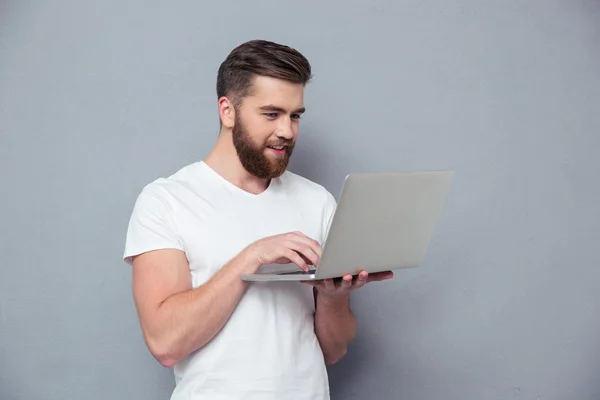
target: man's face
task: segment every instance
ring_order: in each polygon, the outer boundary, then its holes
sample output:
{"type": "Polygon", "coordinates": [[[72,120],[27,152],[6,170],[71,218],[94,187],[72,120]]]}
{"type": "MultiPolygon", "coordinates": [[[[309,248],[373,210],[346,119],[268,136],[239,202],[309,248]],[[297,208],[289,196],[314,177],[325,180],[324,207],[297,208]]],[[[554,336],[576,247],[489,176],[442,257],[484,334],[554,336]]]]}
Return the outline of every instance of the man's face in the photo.
{"type": "Polygon", "coordinates": [[[240,107],[236,108],[234,126],[232,130],[233,142],[240,160],[245,169],[253,175],[263,179],[269,179],[277,177],[284,173],[289,162],[299,130],[299,123],[300,115],[304,112],[303,101],[303,86],[273,78],[263,77],[256,77],[253,81],[253,89],[250,95],[245,97],[240,107]]]}

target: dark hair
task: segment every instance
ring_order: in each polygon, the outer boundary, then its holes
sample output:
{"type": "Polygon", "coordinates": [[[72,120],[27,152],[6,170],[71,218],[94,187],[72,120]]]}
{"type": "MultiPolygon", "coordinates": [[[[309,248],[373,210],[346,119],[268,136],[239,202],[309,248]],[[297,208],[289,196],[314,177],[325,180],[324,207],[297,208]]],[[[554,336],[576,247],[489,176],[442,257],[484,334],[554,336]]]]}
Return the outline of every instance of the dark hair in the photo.
{"type": "Polygon", "coordinates": [[[304,85],[308,83],[312,77],[310,63],[301,53],[291,47],[264,40],[252,40],[235,47],[219,67],[217,79],[217,97],[230,96],[236,108],[240,105],[244,97],[251,93],[252,85],[252,77],[257,76],[263,76],[276,78],[304,85]]]}

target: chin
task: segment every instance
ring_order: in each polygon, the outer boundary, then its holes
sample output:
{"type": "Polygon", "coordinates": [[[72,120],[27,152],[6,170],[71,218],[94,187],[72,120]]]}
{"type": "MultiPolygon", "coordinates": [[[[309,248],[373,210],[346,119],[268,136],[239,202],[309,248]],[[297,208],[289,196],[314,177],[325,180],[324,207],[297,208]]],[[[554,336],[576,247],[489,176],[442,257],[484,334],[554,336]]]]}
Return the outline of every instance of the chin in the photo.
{"type": "Polygon", "coordinates": [[[270,174],[271,178],[278,178],[284,174],[287,170],[287,164],[284,168],[273,170],[274,171],[270,174]]]}

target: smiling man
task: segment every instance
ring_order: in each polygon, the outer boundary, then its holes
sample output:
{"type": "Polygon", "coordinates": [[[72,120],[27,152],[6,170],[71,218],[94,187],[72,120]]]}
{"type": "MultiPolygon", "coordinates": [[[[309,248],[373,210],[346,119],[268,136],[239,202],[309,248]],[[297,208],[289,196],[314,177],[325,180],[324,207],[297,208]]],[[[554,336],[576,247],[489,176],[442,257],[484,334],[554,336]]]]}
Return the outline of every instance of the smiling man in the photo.
{"type": "Polygon", "coordinates": [[[326,364],[338,362],[355,336],[356,322],[349,305],[350,292],[370,281],[391,278],[391,273],[368,276],[364,271],[357,277],[347,276],[338,282],[327,280],[311,284],[292,282],[250,283],[240,280],[241,275],[255,273],[263,264],[292,263],[303,269],[317,265],[336,205],[334,197],[323,187],[287,170],[299,132],[300,119],[304,111],[303,92],[311,77],[311,66],[304,56],[292,48],[267,41],[250,41],[235,48],[220,66],[217,79],[218,110],[222,128],[214,147],[205,159],[184,167],[169,177],[158,179],[145,187],[137,199],[128,227],[124,258],[132,266],[134,298],[146,344],[158,362],[167,367],[174,367],[176,386],[172,396],[173,400],[220,399],[330,399],[326,364]]]}

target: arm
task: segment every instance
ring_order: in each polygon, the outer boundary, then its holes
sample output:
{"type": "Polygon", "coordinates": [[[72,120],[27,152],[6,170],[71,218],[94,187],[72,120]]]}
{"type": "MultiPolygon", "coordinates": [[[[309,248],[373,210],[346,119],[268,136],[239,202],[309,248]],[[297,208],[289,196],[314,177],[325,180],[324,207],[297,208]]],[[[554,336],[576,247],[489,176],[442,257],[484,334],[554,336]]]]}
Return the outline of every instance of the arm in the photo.
{"type": "Polygon", "coordinates": [[[393,272],[389,271],[371,274],[361,270],[355,280],[352,275],[344,275],[338,284],[332,279],[328,279],[316,281],[305,281],[314,287],[316,309],[315,314],[315,333],[318,339],[327,364],[333,364],[337,362],[346,354],[348,344],[355,339],[357,327],[356,319],[349,306],[350,292],[362,287],[369,282],[386,280],[393,277],[393,272]]]}
{"type": "Polygon", "coordinates": [[[323,295],[319,296],[318,290],[315,288],[316,307],[315,318],[315,332],[321,347],[327,364],[333,364],[340,360],[347,352],[347,346],[355,337],[357,324],[355,317],[350,308],[349,301],[350,294],[346,294],[334,297],[323,295]]]}
{"type": "Polygon", "coordinates": [[[276,262],[293,262],[304,270],[308,270],[308,265],[301,255],[314,263],[320,250],[316,242],[299,233],[290,233],[264,238],[251,244],[225,265],[208,281],[197,289],[192,289],[191,276],[186,256],[183,251],[172,249],[149,251],[135,257],[132,262],[133,274],[133,294],[146,344],[153,355],[163,366],[172,367],[180,360],[209,342],[225,325],[246,290],[248,283],[240,279],[242,275],[255,273],[260,265],[276,262]]]}
{"type": "MultiPolygon", "coordinates": [[[[350,294],[351,290],[362,285],[362,281],[357,281],[355,285],[352,284],[353,276],[345,276],[337,285],[330,279],[310,283],[314,286],[315,306],[315,333],[322,349],[326,364],[334,364],[344,357],[347,352],[347,347],[356,335],[357,323],[354,315],[350,308],[350,294]]],[[[331,193],[327,192],[323,217],[323,239],[327,237],[336,207],[336,202],[331,193]]]]}
{"type": "Polygon", "coordinates": [[[172,367],[175,363],[211,340],[222,328],[231,315],[246,289],[247,283],[239,279],[242,274],[254,272],[257,267],[242,254],[229,262],[205,284],[192,290],[190,270],[185,255],[181,250],[158,250],[141,254],[133,259],[133,294],[146,344],[153,355],[163,366],[172,367]]]}

